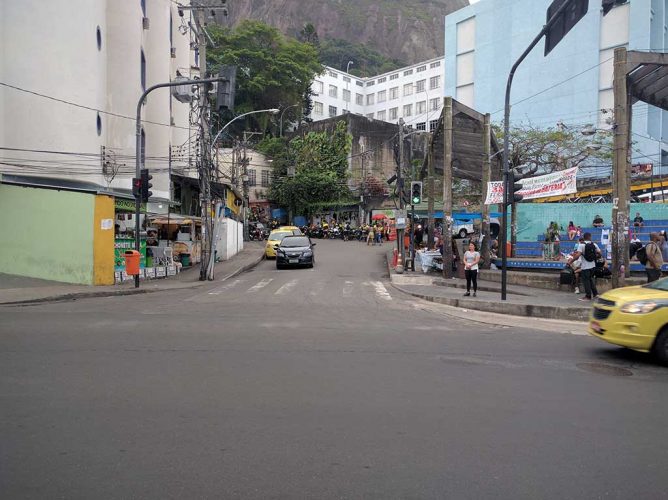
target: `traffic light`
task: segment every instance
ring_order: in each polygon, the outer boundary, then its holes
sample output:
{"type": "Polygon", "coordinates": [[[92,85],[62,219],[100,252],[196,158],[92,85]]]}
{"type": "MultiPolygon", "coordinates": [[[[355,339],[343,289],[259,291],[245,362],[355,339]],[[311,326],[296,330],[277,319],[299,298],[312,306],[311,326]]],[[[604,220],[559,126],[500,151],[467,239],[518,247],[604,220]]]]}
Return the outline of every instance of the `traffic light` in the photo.
{"type": "Polygon", "coordinates": [[[414,205],[421,203],[422,199],[422,181],[412,181],[411,184],[411,203],[414,205]]]}
{"type": "Polygon", "coordinates": [[[132,192],[133,196],[135,199],[140,197],[141,195],[142,179],[140,178],[133,178],[132,181],[132,192]]]}
{"type": "Polygon", "coordinates": [[[523,195],[517,193],[522,189],[522,185],[519,181],[533,175],[538,168],[534,167],[523,173],[522,173],[517,169],[513,169],[509,171],[508,176],[508,195],[507,199],[509,204],[515,203],[520,201],[523,199],[523,195]]]}
{"type": "Polygon", "coordinates": [[[219,76],[223,78],[223,80],[218,82],[218,85],[216,101],[216,107],[218,111],[225,109],[231,111],[235,110],[234,109],[236,78],[236,73],[237,69],[236,66],[222,65],[219,71],[219,76]]]}
{"type": "Polygon", "coordinates": [[[153,184],[149,182],[154,176],[150,175],[148,169],[141,169],[141,201],[146,203],[153,194],[150,190],[153,184]]]}

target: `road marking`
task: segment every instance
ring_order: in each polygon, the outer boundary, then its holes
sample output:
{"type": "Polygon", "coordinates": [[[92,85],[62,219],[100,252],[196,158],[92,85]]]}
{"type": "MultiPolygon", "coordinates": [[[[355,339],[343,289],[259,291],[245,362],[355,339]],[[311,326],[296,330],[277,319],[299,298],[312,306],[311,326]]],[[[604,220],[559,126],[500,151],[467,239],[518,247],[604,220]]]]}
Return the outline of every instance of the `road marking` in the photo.
{"type": "Polygon", "coordinates": [[[309,292],[309,296],[314,297],[320,294],[325,286],[325,282],[317,282],[313,287],[313,289],[309,292]]]}
{"type": "Polygon", "coordinates": [[[345,281],[344,287],[342,291],[343,296],[345,297],[349,297],[352,295],[354,282],[350,281],[345,281]]]}
{"type": "Polygon", "coordinates": [[[377,282],[372,282],[372,284],[375,290],[376,295],[382,300],[391,301],[392,299],[391,295],[390,295],[385,287],[382,282],[376,281],[377,282]]]}
{"type": "Polygon", "coordinates": [[[270,279],[265,279],[259,282],[246,291],[248,292],[246,293],[250,293],[258,291],[263,288],[270,284],[273,280],[273,278],[268,278],[270,279]]]}
{"type": "Polygon", "coordinates": [[[281,286],[275,293],[275,295],[283,295],[291,291],[296,285],[298,281],[294,279],[281,286]]]}
{"type": "Polygon", "coordinates": [[[218,295],[225,291],[230,289],[242,282],[244,280],[237,279],[209,292],[208,291],[208,295],[218,295]]]}

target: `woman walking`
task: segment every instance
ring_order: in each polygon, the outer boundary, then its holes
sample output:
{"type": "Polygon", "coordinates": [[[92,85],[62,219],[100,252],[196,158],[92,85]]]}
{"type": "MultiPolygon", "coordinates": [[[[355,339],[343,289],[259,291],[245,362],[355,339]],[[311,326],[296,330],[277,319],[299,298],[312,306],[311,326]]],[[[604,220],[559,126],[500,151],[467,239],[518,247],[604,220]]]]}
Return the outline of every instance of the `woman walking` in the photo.
{"type": "Polygon", "coordinates": [[[477,293],[477,282],[478,264],[480,260],[480,253],[476,251],[475,245],[472,241],[464,255],[465,273],[467,288],[467,290],[464,296],[470,296],[471,285],[473,285],[473,296],[476,297],[477,293]]]}

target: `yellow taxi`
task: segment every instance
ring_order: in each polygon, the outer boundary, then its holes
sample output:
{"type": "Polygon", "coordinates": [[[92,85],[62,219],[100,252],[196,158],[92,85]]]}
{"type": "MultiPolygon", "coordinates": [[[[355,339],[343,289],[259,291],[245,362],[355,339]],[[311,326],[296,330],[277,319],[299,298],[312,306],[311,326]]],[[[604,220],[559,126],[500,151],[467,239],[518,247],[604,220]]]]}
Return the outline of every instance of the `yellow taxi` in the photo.
{"type": "Polygon", "coordinates": [[[668,277],[644,285],[620,288],[609,291],[597,298],[593,306],[589,323],[589,333],[607,342],[642,352],[653,352],[661,362],[668,363],[668,277]]]}
{"type": "Polygon", "coordinates": [[[279,231],[291,231],[295,236],[299,236],[303,235],[303,234],[300,228],[296,226],[281,226],[276,230],[279,231]]]}
{"type": "Polygon", "coordinates": [[[287,236],[294,236],[292,230],[280,228],[275,230],[271,231],[266,243],[265,250],[265,256],[268,258],[276,258],[276,249],[280,244],[283,239],[287,236]]]}

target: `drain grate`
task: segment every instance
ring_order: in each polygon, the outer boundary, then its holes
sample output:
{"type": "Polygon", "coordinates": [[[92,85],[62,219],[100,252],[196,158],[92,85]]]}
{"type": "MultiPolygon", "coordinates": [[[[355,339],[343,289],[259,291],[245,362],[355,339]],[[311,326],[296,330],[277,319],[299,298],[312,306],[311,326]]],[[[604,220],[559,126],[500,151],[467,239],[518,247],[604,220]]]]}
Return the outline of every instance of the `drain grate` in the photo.
{"type": "Polygon", "coordinates": [[[626,368],[621,367],[602,363],[590,362],[592,363],[580,363],[575,365],[580,369],[594,373],[613,376],[617,376],[624,377],[633,375],[632,371],[626,368]]]}

